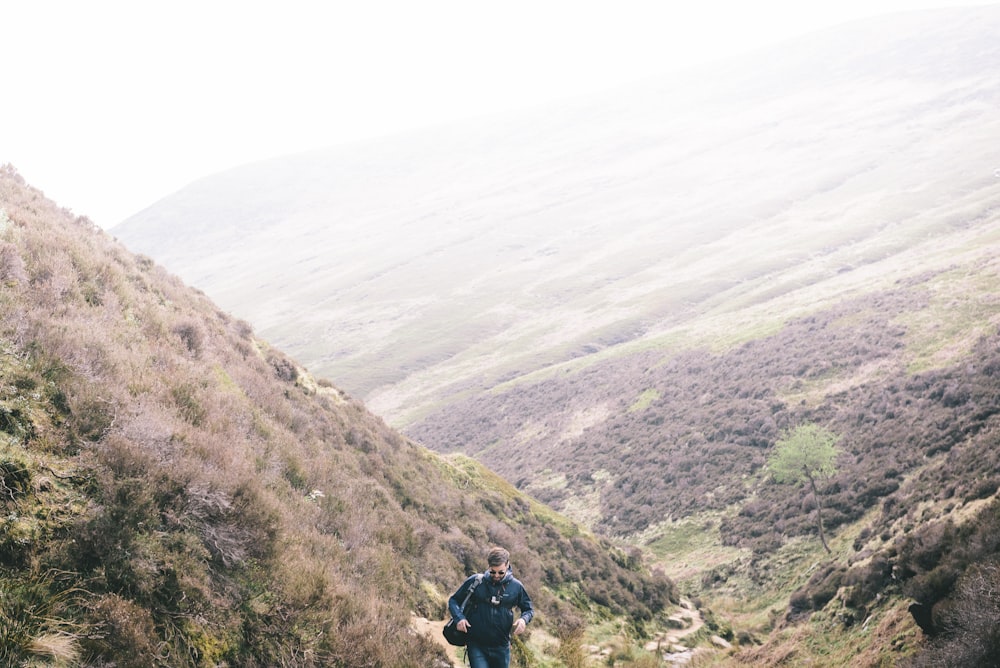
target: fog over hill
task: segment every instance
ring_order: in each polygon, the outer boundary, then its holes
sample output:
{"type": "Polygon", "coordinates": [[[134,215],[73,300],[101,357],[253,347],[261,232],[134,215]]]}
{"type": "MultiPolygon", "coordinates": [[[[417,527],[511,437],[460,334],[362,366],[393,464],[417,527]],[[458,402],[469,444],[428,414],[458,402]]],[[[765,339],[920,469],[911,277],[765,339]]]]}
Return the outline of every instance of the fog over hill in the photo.
{"type": "Polygon", "coordinates": [[[997,626],[1000,541],[1000,180],[1000,7],[894,15],[826,31],[744,58],[565,105],[269,161],[205,178],[112,230],[131,248],[152,256],[432,449],[470,453],[524,490],[596,531],[653,553],[683,590],[706,604],[706,624],[740,648],[729,655],[735,665],[993,665],[1000,649],[984,643],[997,626]],[[836,470],[809,491],[774,483],[769,460],[788,431],[812,423],[837,435],[836,470]],[[824,524],[830,551],[814,539],[824,524]]]}
{"type": "Polygon", "coordinates": [[[800,311],[918,269],[906,255],[930,248],[920,261],[944,265],[948,244],[982,245],[976,231],[991,218],[1000,194],[1000,153],[998,7],[893,15],[825,31],[740,59],[559,106],[267,161],[209,176],[150,207],[112,230],[130,249],[150,255],[260,330],[269,339],[361,398],[393,423],[404,427],[442,405],[534,371],[634,342],[734,332],[734,322],[766,320],[782,298],[812,288],[800,311]]]}

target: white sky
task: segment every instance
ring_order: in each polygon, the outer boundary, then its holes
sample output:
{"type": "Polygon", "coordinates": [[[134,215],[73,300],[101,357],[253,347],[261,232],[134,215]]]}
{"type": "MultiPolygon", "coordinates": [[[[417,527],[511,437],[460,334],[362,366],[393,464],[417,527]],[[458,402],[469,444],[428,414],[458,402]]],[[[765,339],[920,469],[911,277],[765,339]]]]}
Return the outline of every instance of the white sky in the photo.
{"type": "Polygon", "coordinates": [[[716,0],[505,0],[499,3],[474,0],[275,0],[271,2],[215,0],[0,0],[0,46],[3,60],[0,95],[0,163],[12,163],[30,183],[61,204],[107,228],[202,176],[247,162],[453,120],[526,107],[659,74],[856,18],[909,9],[997,3],[966,1],[840,0],[836,2],[716,0]]]}

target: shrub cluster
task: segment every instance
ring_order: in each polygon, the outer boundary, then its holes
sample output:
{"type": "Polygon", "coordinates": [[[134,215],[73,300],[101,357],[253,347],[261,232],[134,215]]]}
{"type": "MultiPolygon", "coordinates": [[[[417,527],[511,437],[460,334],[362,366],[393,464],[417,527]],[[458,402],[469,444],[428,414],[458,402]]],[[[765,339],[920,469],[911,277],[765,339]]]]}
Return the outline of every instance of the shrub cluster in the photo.
{"type": "Polygon", "coordinates": [[[606,361],[580,373],[567,374],[488,396],[480,396],[428,418],[408,430],[411,435],[444,450],[462,449],[477,456],[533,494],[558,508],[567,498],[600,496],[601,506],[596,528],[612,534],[630,535],[655,522],[708,509],[741,508],[719,525],[724,544],[771,551],[788,537],[815,533],[814,501],[792,487],[769,485],[763,463],[782,430],[808,421],[822,424],[842,437],[838,474],[821,486],[824,526],[832,531],[878,507],[884,512],[869,532],[881,535],[922,501],[951,498],[960,503],[993,495],[1000,485],[1000,451],[988,439],[1000,408],[1000,338],[994,332],[978,342],[968,362],[912,375],[907,369],[903,346],[906,330],[895,322],[899,315],[921,309],[927,302],[923,275],[890,291],[866,296],[788,323],[781,331],[721,354],[695,350],[677,353],[664,360],[654,351],[606,361]],[[854,375],[861,367],[881,369],[869,382],[851,385],[814,405],[786,399],[803,393],[811,384],[854,375]],[[605,406],[607,416],[571,438],[573,421],[596,406],[605,406]],[[907,486],[902,481],[930,457],[943,457],[939,466],[927,467],[907,486]],[[517,447],[496,447],[520,432],[530,434],[530,441],[517,447]],[[566,485],[548,484],[557,475],[566,485]],[[639,396],[656,398],[637,404],[639,396]]]}
{"type": "MultiPolygon", "coordinates": [[[[998,591],[1000,587],[1000,500],[995,499],[965,522],[959,525],[948,519],[936,519],[916,525],[899,538],[845,571],[830,565],[825,570],[838,572],[836,586],[844,585],[845,621],[849,623],[865,619],[874,606],[889,593],[901,594],[912,601],[908,609],[931,643],[905,664],[916,667],[939,666],[994,665],[1000,655],[1000,638],[997,634],[998,591]]],[[[810,598],[830,589],[813,579],[793,596],[790,614],[818,609],[808,604],[810,598]]]]}
{"type": "MultiPolygon", "coordinates": [[[[407,433],[444,450],[465,449],[554,505],[569,497],[599,491],[602,505],[598,528],[613,534],[630,534],[664,518],[681,516],[707,508],[720,510],[745,499],[751,488],[745,482],[759,473],[780,431],[805,421],[828,423],[851,441],[852,462],[844,462],[846,473],[831,482],[828,523],[831,528],[854,519],[897,487],[899,472],[908,469],[924,453],[899,452],[878,441],[881,431],[864,429],[878,414],[870,407],[871,397],[860,394],[818,407],[788,404],[785,397],[817,381],[851,374],[863,366],[897,359],[906,332],[893,322],[894,317],[923,303],[918,289],[904,288],[860,299],[790,323],[779,332],[719,355],[700,350],[679,352],[665,359],[655,351],[607,361],[579,373],[514,388],[500,395],[481,396],[422,421],[407,433]],[[582,410],[605,405],[609,416],[572,439],[563,437],[582,410]],[[495,444],[511,437],[519,425],[539,426],[534,442],[517,448],[497,448],[495,444]],[[535,484],[555,472],[564,475],[566,487],[535,484]],[[657,397],[638,410],[631,409],[638,396],[657,397]],[[869,474],[867,470],[896,471],[896,475],[869,474]]],[[[771,534],[793,535],[814,531],[815,524],[797,501],[790,504],[789,490],[758,488],[759,501],[722,527],[725,541],[734,544],[769,542],[771,534]]],[[[920,419],[915,409],[896,411],[899,421],[920,419]]]]}

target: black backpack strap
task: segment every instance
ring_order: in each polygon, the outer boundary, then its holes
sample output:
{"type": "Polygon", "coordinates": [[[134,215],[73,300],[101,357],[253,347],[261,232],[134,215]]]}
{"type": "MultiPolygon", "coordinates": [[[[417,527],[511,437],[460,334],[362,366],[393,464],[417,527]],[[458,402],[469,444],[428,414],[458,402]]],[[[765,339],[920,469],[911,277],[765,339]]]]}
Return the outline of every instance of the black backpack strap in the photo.
{"type": "Polygon", "coordinates": [[[475,576],[475,579],[460,607],[460,609],[463,613],[468,602],[476,588],[481,582],[484,574],[480,573],[475,576]]]}

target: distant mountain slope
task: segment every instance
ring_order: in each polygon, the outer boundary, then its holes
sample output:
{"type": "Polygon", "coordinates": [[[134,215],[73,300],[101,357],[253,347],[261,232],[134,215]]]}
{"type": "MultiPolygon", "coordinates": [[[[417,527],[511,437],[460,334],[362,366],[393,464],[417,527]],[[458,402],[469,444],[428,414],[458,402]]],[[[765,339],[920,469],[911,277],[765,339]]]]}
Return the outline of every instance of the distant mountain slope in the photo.
{"type": "MultiPolygon", "coordinates": [[[[766,481],[764,467],[772,446],[784,431],[804,422],[819,422],[837,431],[849,453],[833,482],[827,520],[830,528],[854,521],[890,497],[903,506],[914,502],[915,490],[898,491],[903,478],[932,462],[951,495],[962,496],[985,481],[1000,482],[994,429],[1000,410],[1000,297],[1000,262],[992,249],[974,262],[931,273],[789,322],[782,330],[723,352],[704,349],[670,353],[650,350],[596,364],[578,373],[552,375],[452,404],[410,428],[412,436],[441,450],[471,453],[524,489],[610,534],[635,535],[663,521],[754,504],[752,519],[737,518],[720,527],[723,542],[747,547],[780,543],[785,537],[815,531],[806,514],[766,481]]],[[[1000,233],[1000,218],[991,227],[1000,233]]]]}
{"type": "Polygon", "coordinates": [[[727,345],[779,326],[789,312],[802,314],[846,296],[888,287],[900,276],[950,263],[950,251],[996,243],[990,227],[999,203],[1000,71],[1000,7],[893,15],[826,31],[752,56],[579,103],[269,161],[205,178],[154,205],[112,231],[131,248],[153,257],[256,326],[270,340],[358,396],[395,425],[411,424],[438,408],[555,364],[607,354],[624,344],[696,346],[708,339],[727,345]]]}
{"type": "Polygon", "coordinates": [[[89,222],[55,206],[6,165],[0,169],[0,593],[0,665],[101,666],[450,666],[438,633],[417,633],[416,615],[441,625],[447,597],[466,575],[483,568],[484,551],[495,541],[511,548],[518,575],[529,587],[539,612],[531,637],[517,651],[549,662],[556,651],[577,651],[581,632],[617,618],[632,640],[655,631],[678,598],[671,581],[644,568],[639,558],[588,534],[465,457],[442,458],[400,436],[345,393],[313,378],[290,358],[256,337],[248,324],[229,315],[146,258],[137,258],[89,222]]]}

